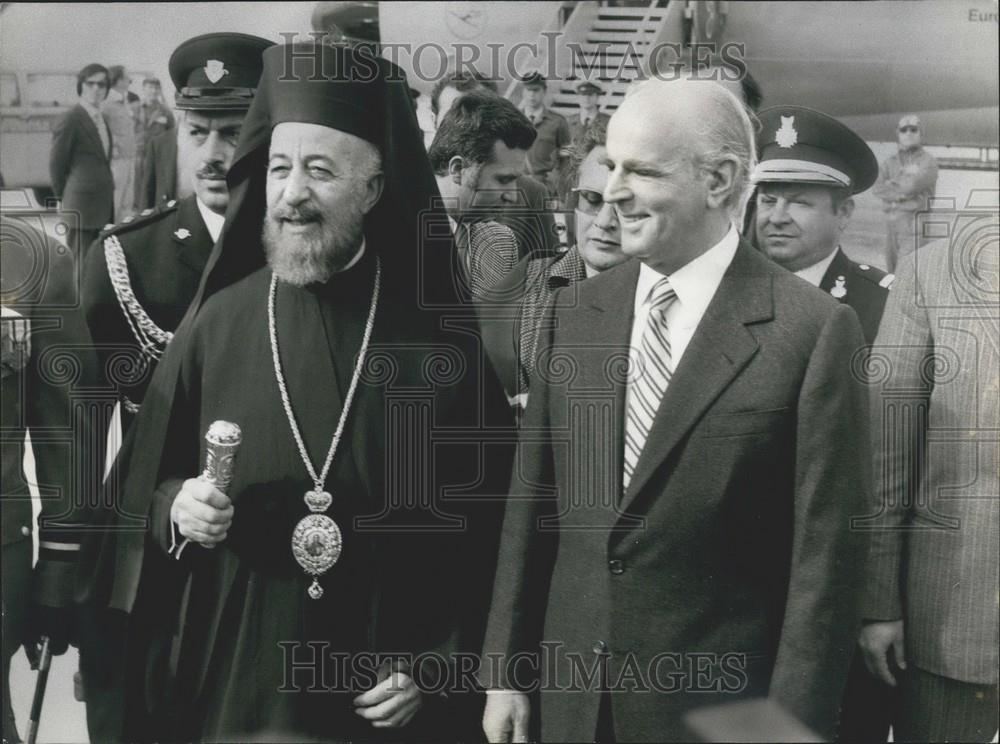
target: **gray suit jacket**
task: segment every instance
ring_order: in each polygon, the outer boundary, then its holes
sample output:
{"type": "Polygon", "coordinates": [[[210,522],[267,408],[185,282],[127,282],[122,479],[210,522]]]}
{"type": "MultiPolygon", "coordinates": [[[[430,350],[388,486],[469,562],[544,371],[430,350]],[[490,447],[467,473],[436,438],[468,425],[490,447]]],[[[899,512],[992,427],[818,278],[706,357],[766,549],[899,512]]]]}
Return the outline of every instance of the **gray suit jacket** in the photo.
{"type": "Polygon", "coordinates": [[[593,741],[600,703],[597,683],[573,684],[575,663],[588,670],[604,663],[611,688],[615,731],[618,741],[691,740],[681,724],[683,712],[695,706],[768,693],[818,733],[831,737],[857,629],[856,600],[861,544],[849,521],[864,505],[870,472],[865,390],[849,367],[864,342],[855,311],[788,273],[745,244],[737,252],[679,364],[663,398],[627,491],[621,491],[627,359],[639,263],[629,262],[555,292],[553,308],[539,334],[539,352],[508,500],[485,650],[499,660],[491,686],[522,687],[525,666],[501,663],[549,642],[555,650],[540,667],[542,741],[593,741]],[[620,681],[632,664],[643,680],[634,687],[620,681]]]}
{"type": "Polygon", "coordinates": [[[872,620],[904,619],[908,661],[927,671],[966,682],[996,683],[998,676],[998,555],[1000,551],[1000,444],[1000,394],[998,380],[1000,325],[998,307],[998,259],[985,250],[977,257],[939,241],[901,260],[871,357],[875,484],[871,516],[857,521],[857,527],[868,531],[870,546],[868,575],[863,615],[872,620]]]}

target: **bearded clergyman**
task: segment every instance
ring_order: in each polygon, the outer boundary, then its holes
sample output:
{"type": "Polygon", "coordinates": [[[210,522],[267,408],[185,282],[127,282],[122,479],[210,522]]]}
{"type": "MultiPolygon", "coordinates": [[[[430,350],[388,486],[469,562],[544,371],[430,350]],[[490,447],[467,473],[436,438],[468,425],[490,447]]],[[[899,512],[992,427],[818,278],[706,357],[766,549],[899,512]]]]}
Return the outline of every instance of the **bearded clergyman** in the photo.
{"type": "Polygon", "coordinates": [[[128,615],[123,738],[167,740],[445,740],[467,737],[457,723],[477,716],[454,706],[467,703],[456,658],[480,648],[498,538],[497,511],[511,462],[511,431],[503,393],[481,356],[473,313],[456,278],[457,257],[450,233],[432,234],[423,226],[444,220],[403,74],[396,66],[347,47],[292,44],[267,49],[259,89],[245,121],[229,180],[232,202],[200,291],[158,368],[119,463],[125,488],[116,502],[122,515],[149,515],[149,530],[108,532],[83,561],[86,598],[128,615]],[[208,429],[229,438],[229,482],[198,476],[217,453],[203,438],[208,429]]]}

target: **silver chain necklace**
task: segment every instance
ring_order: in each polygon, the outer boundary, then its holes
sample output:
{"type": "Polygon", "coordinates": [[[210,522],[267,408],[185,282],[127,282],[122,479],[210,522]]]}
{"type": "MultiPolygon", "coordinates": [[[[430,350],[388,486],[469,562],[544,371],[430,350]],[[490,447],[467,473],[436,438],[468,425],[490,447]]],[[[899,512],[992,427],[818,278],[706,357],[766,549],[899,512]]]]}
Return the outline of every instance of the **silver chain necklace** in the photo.
{"type": "Polygon", "coordinates": [[[376,268],[371,302],[361,347],[340,417],[321,471],[318,475],[308,454],[291,405],[281,365],[275,318],[275,305],[277,278],[272,272],[268,302],[268,327],[274,370],[284,410],[301,458],[315,487],[303,495],[310,514],[298,521],[292,536],[292,552],[298,563],[314,579],[307,592],[312,599],[320,599],[324,592],[317,579],[338,561],[342,548],[342,533],[336,522],[324,514],[332,502],[332,496],[325,488],[325,483],[343,432],[365,361],[372,331],[380,292],[381,268],[380,260],[376,256],[376,268]]]}

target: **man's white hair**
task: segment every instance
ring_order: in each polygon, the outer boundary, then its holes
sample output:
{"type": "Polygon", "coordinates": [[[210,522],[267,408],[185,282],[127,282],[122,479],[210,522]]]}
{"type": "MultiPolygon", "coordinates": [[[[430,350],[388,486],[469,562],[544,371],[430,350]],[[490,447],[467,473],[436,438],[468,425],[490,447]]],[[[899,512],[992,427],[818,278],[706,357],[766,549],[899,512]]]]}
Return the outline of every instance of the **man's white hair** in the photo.
{"type": "Polygon", "coordinates": [[[725,160],[734,160],[737,165],[732,191],[726,200],[727,207],[734,212],[742,207],[752,188],[750,177],[756,165],[755,127],[750,112],[741,100],[724,86],[714,81],[693,79],[686,75],[676,79],[666,80],[655,77],[633,83],[626,92],[625,101],[642,94],[654,96],[663,103],[664,110],[671,105],[671,100],[693,102],[699,107],[697,117],[689,117],[690,133],[695,141],[695,166],[712,170],[725,160]]]}

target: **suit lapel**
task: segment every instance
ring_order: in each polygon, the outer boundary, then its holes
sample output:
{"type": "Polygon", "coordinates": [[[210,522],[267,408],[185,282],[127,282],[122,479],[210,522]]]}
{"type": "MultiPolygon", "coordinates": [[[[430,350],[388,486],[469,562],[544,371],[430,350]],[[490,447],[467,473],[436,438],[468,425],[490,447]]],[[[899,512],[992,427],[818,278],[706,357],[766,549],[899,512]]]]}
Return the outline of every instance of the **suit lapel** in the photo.
{"type": "MultiPolygon", "coordinates": [[[[750,323],[773,318],[773,295],[770,276],[759,263],[764,259],[742,242],[685,351],[661,402],[621,506],[622,513],[629,507],[660,465],[723,390],[729,385],[758,350],[758,342],[745,326],[750,323]]],[[[625,404],[620,409],[624,418],[625,404]]]]}
{"type": "MultiPolygon", "coordinates": [[[[595,364],[581,364],[582,385],[591,389],[606,389],[610,380],[613,391],[615,419],[611,445],[615,470],[620,473],[624,443],[624,425],[626,394],[625,375],[619,372],[625,367],[610,362],[614,359],[628,360],[630,337],[633,318],[635,288],[639,274],[640,262],[632,260],[594,280],[591,287],[597,291],[593,299],[581,308],[582,312],[571,317],[580,317],[581,321],[577,334],[582,346],[593,347],[596,338],[605,346],[605,363],[598,368],[595,364]],[[598,281],[606,277],[609,281],[598,281]]],[[[617,485],[622,481],[618,476],[617,485]]],[[[572,288],[564,291],[576,291],[572,288]]]]}
{"type": "Polygon", "coordinates": [[[193,271],[195,275],[194,279],[197,284],[205,267],[213,245],[212,239],[197,207],[196,197],[192,195],[179,203],[171,229],[171,236],[177,250],[178,261],[193,271]]]}

